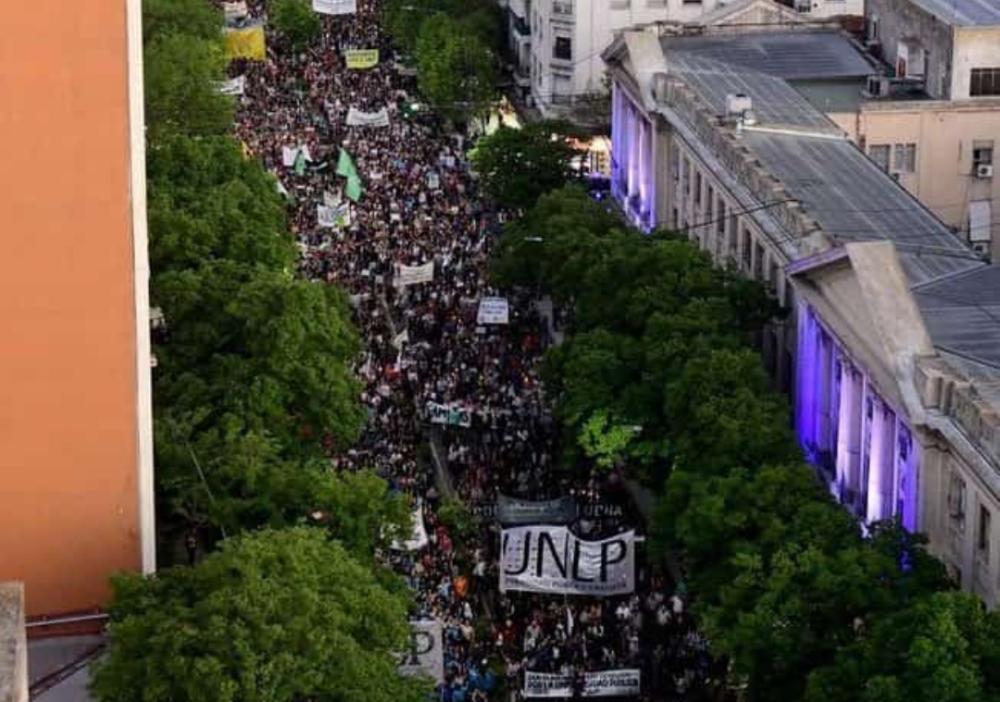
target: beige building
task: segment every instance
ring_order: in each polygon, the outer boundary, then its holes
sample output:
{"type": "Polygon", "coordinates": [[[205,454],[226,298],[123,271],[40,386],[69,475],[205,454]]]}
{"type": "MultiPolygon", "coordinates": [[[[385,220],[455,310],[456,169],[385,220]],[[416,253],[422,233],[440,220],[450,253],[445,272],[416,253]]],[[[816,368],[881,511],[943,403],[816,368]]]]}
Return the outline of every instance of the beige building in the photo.
{"type": "MultiPolygon", "coordinates": [[[[890,518],[929,535],[931,546],[962,584],[995,606],[1000,588],[1000,267],[988,265],[908,192],[860,151],[831,119],[800,92],[803,81],[816,91],[835,91],[837,81],[852,82],[868,68],[848,39],[835,32],[748,29],[750,36],[728,33],[725,42],[716,41],[719,30],[707,26],[698,37],[659,36],[648,32],[627,32],[603,54],[613,81],[612,192],[630,218],[642,228],[668,227],[684,231],[721,265],[733,265],[769,286],[792,313],[787,321],[768,329],[760,343],[765,365],[794,401],[796,430],[803,449],[834,495],[864,523],[890,518]]],[[[757,12],[769,0],[747,0],[741,12],[757,12]]]]}
{"type": "Polygon", "coordinates": [[[933,100],[862,100],[854,112],[830,112],[829,117],[880,166],[982,255],[1000,261],[1000,171],[994,176],[996,146],[1000,144],[1000,98],[982,100],[943,101],[933,100]]]}

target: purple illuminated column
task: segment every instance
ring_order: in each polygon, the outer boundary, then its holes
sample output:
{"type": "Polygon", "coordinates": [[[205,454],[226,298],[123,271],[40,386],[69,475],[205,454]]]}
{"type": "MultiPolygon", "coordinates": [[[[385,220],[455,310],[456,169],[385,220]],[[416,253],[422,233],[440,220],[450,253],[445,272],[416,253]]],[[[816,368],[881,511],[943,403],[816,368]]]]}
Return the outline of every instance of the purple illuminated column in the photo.
{"type": "Polygon", "coordinates": [[[862,379],[860,374],[853,368],[848,359],[842,357],[841,366],[841,396],[838,417],[838,436],[836,452],[836,470],[840,501],[852,501],[859,490],[860,456],[862,407],[862,379]]]}

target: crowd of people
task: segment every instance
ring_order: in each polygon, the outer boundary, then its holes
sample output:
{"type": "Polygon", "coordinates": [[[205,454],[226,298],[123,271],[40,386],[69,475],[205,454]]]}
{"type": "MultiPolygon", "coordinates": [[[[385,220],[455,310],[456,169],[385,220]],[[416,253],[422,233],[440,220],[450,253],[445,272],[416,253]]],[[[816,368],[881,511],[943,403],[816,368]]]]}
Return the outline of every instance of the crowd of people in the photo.
{"type": "MultiPolygon", "coordinates": [[[[323,18],[321,35],[306,48],[295,49],[269,32],[266,61],[232,61],[230,75],[245,77],[245,92],[239,99],[236,131],[246,148],[274,174],[289,197],[290,226],[300,246],[302,275],[342,287],[349,295],[366,348],[357,369],[369,420],[357,446],[330,459],[337,470],[373,467],[397,490],[420,502],[428,539],[425,547],[384,554],[416,592],[417,617],[438,619],[444,625],[445,679],[437,688],[442,702],[460,702],[519,697],[523,671],[578,673],[586,670],[641,669],[643,698],[687,700],[710,673],[704,643],[691,629],[684,598],[672,584],[640,564],[635,594],[601,599],[498,592],[499,529],[488,508],[501,494],[537,500],[572,494],[584,507],[577,532],[587,537],[636,527],[621,480],[565,468],[559,458],[559,430],[549,412],[539,374],[539,357],[553,339],[553,314],[543,314],[529,291],[504,291],[510,306],[509,324],[479,325],[476,312],[481,297],[502,294],[489,285],[485,265],[493,243],[501,234],[504,214],[484,210],[465,158],[466,138],[451,131],[430,112],[412,108],[418,101],[414,79],[398,68],[390,42],[380,29],[378,0],[358,0],[357,13],[323,18]],[[451,492],[468,507],[475,525],[460,539],[438,514],[451,492]],[[350,155],[362,180],[361,198],[351,203],[336,167],[342,149],[350,155]],[[433,280],[397,287],[400,266],[418,266],[434,262],[433,280]],[[380,60],[373,68],[347,69],[344,50],[378,49],[380,60]],[[428,403],[463,408],[465,422],[431,424],[428,403]],[[389,126],[347,126],[349,109],[370,113],[387,110],[389,126]],[[317,205],[336,207],[349,215],[326,227],[317,218],[317,205]],[[283,154],[295,149],[294,164],[283,154]]],[[[264,0],[249,0],[251,16],[265,19],[264,0]]]]}

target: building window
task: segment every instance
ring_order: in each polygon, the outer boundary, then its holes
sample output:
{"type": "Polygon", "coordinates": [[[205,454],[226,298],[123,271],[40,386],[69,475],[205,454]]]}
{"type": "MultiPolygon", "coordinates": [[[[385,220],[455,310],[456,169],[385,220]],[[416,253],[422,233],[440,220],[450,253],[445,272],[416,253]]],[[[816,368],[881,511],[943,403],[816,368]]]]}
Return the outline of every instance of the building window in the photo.
{"type": "Polygon", "coordinates": [[[986,506],[980,505],[979,512],[977,542],[977,546],[983,559],[989,560],[990,543],[991,515],[986,506]]]}
{"type": "Polygon", "coordinates": [[[1000,95],[1000,68],[975,68],[971,70],[970,87],[970,96],[991,96],[1000,95]]]}
{"type": "Polygon", "coordinates": [[[891,145],[870,145],[868,151],[869,157],[884,171],[888,172],[889,168],[890,153],[891,145]]]}
{"type": "Polygon", "coordinates": [[[977,140],[973,142],[973,173],[977,173],[980,166],[989,166],[993,164],[993,151],[994,143],[992,140],[986,141],[977,140]]]}
{"type": "Polygon", "coordinates": [[[966,485],[964,479],[956,472],[951,473],[947,498],[948,513],[951,524],[954,529],[960,533],[964,533],[965,529],[965,519],[966,485]]]}
{"type": "Polygon", "coordinates": [[[556,37],[553,49],[553,57],[562,60],[572,60],[572,42],[570,38],[566,37],[556,37]]]}
{"type": "Polygon", "coordinates": [[[893,171],[899,173],[912,173],[915,171],[916,151],[916,144],[910,143],[908,144],[895,144],[893,152],[893,171]]]}
{"type": "Polygon", "coordinates": [[[702,0],[682,0],[682,4],[687,5],[692,5],[696,4],[700,5],[702,2],[702,0]]]}
{"type": "Polygon", "coordinates": [[[699,207],[701,202],[702,178],[700,172],[696,172],[694,179],[694,204],[699,207]]]}

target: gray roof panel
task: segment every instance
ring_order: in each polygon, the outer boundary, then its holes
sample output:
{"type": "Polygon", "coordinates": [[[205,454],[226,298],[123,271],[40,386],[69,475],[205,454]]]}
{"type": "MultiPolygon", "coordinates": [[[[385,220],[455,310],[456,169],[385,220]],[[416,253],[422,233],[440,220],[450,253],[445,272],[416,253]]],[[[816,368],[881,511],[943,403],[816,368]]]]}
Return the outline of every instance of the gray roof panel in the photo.
{"type": "Polygon", "coordinates": [[[1000,0],[912,0],[915,4],[948,24],[963,26],[1000,26],[1000,0]]]}
{"type": "Polygon", "coordinates": [[[665,51],[680,50],[689,54],[716,60],[738,67],[763,73],[787,80],[822,79],[835,79],[865,76],[873,72],[872,67],[848,38],[838,32],[797,31],[752,33],[718,36],[666,37],[662,40],[665,51]]]}
{"type": "Polygon", "coordinates": [[[839,134],[839,129],[784,80],[752,71],[743,71],[719,61],[679,51],[664,52],[669,71],[681,77],[718,115],[724,115],[726,108],[726,95],[734,93],[743,93],[753,98],[753,110],[759,122],[766,124],[793,126],[839,134]]]}

